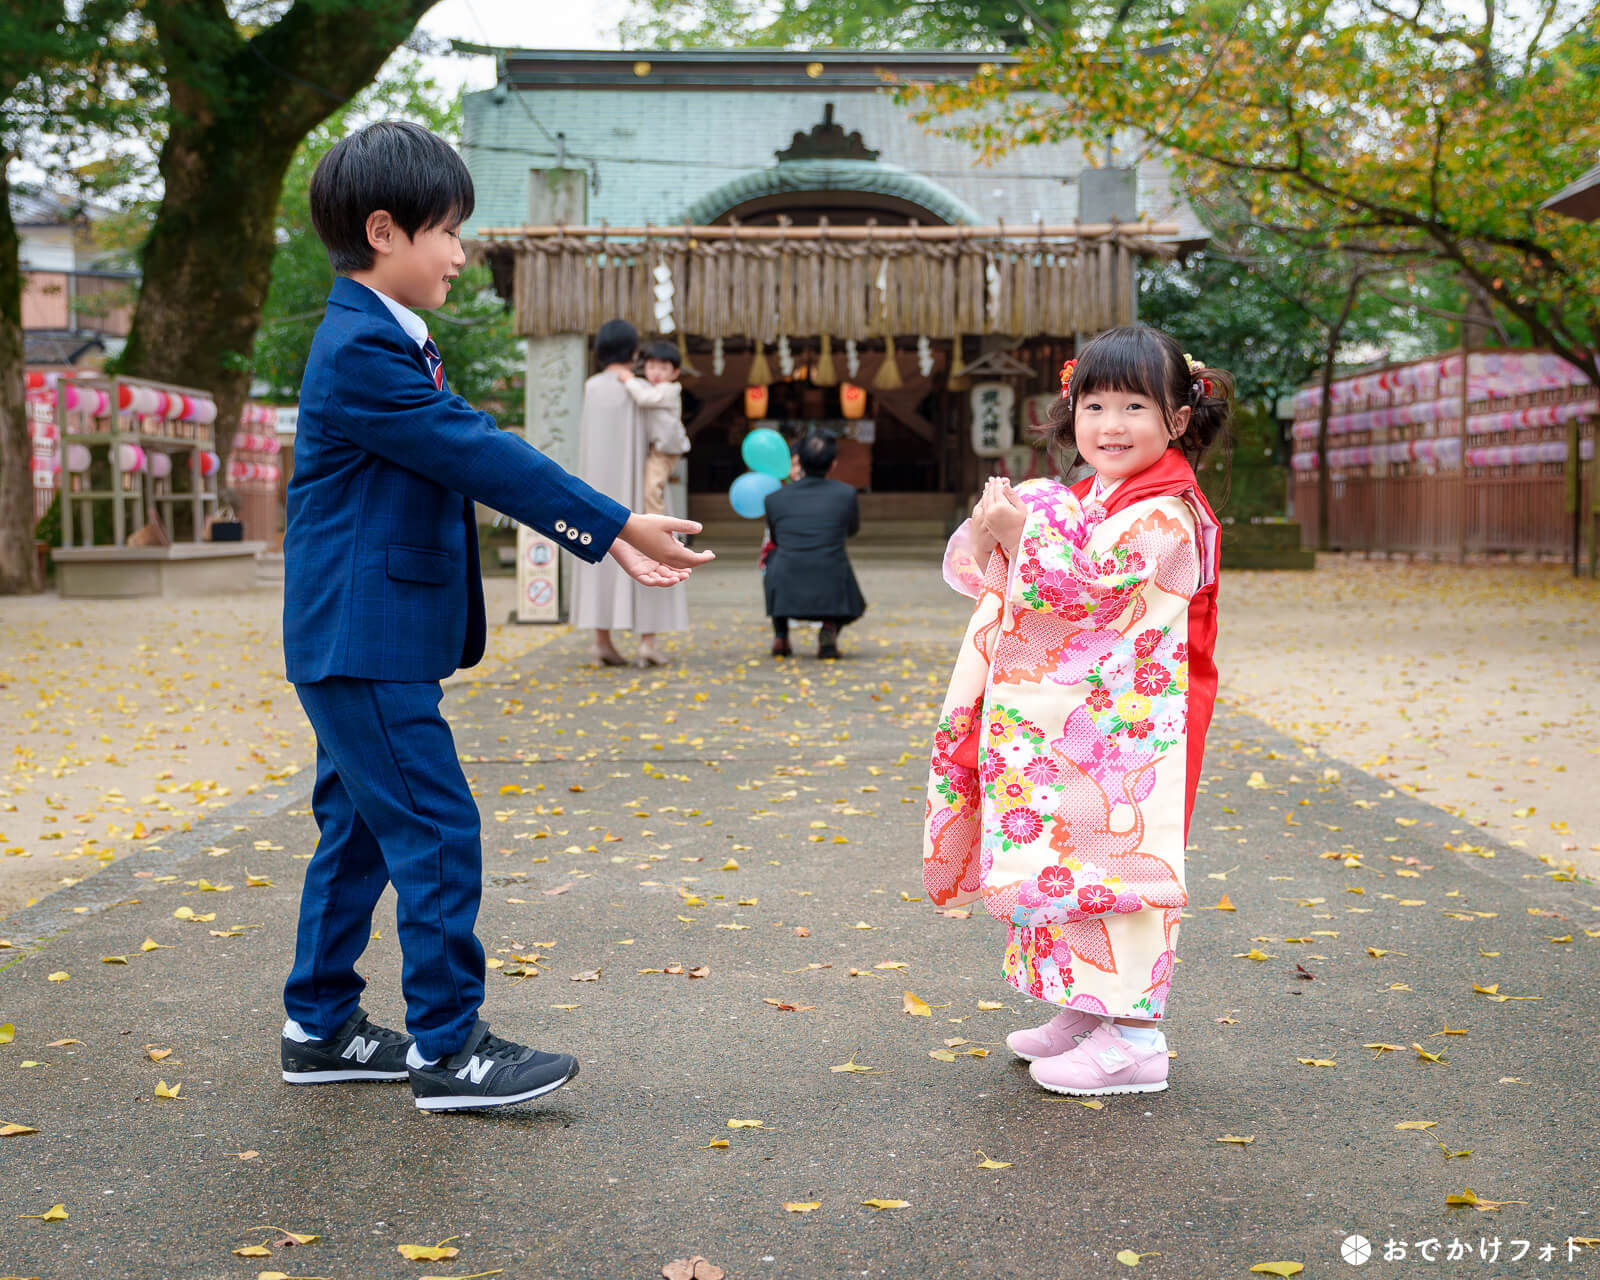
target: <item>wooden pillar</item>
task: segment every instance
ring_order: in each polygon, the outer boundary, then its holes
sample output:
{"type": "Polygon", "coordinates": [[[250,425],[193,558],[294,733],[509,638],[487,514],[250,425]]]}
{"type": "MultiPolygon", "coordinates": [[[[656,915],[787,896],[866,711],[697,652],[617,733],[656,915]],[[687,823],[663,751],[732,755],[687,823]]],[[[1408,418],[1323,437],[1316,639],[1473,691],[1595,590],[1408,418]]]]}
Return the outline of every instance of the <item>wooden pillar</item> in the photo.
{"type": "MultiPolygon", "coordinates": [[[[576,467],[579,423],[588,364],[588,334],[562,334],[526,340],[524,436],[551,459],[570,471],[576,467]]],[[[554,542],[522,525],[517,532],[517,622],[558,622],[566,609],[571,589],[571,562],[560,555],[554,542]]],[[[587,171],[558,168],[530,171],[528,212],[530,224],[584,225],[587,214],[587,171]]]]}

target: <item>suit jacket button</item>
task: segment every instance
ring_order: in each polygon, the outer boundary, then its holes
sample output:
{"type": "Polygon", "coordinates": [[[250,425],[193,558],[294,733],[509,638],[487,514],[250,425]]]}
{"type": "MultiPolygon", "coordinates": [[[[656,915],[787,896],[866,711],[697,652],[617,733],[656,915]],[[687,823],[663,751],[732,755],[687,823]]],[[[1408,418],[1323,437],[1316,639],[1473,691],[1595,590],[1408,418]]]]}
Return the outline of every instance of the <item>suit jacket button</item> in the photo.
{"type": "Polygon", "coordinates": [[[581,544],[586,546],[592,544],[592,536],[587,533],[583,533],[580,537],[581,544]]]}
{"type": "Polygon", "coordinates": [[[578,538],[578,531],[569,527],[566,531],[566,536],[571,540],[578,538]]]}
{"type": "Polygon", "coordinates": [[[568,527],[566,522],[563,520],[558,520],[554,526],[556,533],[565,533],[568,527]]]}

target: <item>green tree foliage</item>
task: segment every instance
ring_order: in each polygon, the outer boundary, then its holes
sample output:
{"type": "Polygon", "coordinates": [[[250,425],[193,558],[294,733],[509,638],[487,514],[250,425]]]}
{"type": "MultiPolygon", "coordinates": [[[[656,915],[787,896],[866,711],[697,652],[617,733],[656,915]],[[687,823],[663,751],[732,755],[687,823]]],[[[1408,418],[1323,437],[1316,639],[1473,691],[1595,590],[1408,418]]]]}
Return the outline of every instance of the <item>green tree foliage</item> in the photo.
{"type": "Polygon", "coordinates": [[[1024,47],[1052,37],[1075,22],[1131,6],[1134,0],[1115,6],[1074,3],[1069,0],[969,0],[963,3],[893,0],[740,0],[636,0],[633,11],[621,26],[624,44],[670,48],[741,46],[796,48],[937,48],[999,51],[1024,47]]]}
{"type": "MultiPolygon", "coordinates": [[[[460,129],[459,102],[447,102],[436,83],[424,77],[416,60],[405,60],[318,125],[300,144],[285,176],[276,219],[277,250],[271,268],[271,281],[251,361],[254,376],[267,384],[271,397],[288,400],[296,397],[309,351],[333,278],[326,253],[310,222],[308,199],[310,179],[318,162],[349,130],[376,119],[405,118],[454,140],[460,129]]],[[[522,422],[521,365],[508,311],[492,290],[487,267],[473,264],[462,272],[445,307],[425,315],[444,361],[452,389],[473,403],[492,408],[505,426],[522,422]]]]}
{"type": "Polygon", "coordinates": [[[1589,0],[1550,0],[1504,12],[1490,0],[1458,5],[1422,0],[1400,12],[1377,0],[1335,6],[1323,0],[1287,0],[1273,4],[1217,0],[1160,21],[1140,11],[1107,34],[1086,26],[1024,50],[1017,65],[997,66],[968,83],[920,86],[908,92],[925,121],[994,155],[1017,146],[1116,136],[1125,148],[1152,146],[1175,166],[1191,199],[1235,210],[1232,224],[1311,251],[1336,251],[1366,263],[1443,264],[1532,338],[1569,359],[1600,386],[1600,229],[1538,209],[1543,198],[1590,166],[1600,139],[1600,13],[1589,0]]]}

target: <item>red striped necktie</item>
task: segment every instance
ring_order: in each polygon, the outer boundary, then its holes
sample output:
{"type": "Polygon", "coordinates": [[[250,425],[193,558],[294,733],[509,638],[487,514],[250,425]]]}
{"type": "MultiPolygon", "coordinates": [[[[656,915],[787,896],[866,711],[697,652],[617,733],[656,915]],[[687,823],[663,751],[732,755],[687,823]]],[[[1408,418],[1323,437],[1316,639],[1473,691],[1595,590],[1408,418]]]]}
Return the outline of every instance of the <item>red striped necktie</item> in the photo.
{"type": "Polygon", "coordinates": [[[422,348],[432,377],[437,389],[442,389],[444,380],[442,356],[432,338],[428,336],[425,340],[422,348]]]}

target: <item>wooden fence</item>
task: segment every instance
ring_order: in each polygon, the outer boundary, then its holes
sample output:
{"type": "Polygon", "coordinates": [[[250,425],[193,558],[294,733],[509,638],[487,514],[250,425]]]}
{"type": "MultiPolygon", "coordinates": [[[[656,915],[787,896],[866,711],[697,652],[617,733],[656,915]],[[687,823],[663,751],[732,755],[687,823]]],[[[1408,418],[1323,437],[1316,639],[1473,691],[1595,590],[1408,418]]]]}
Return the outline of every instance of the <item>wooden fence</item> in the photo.
{"type": "MultiPolygon", "coordinates": [[[[1366,373],[1334,383],[1327,451],[1329,482],[1328,540],[1331,549],[1453,558],[1475,555],[1515,555],[1566,560],[1593,561],[1600,529],[1600,466],[1595,454],[1600,401],[1581,371],[1541,352],[1481,352],[1472,354],[1467,386],[1462,388],[1460,354],[1366,373]]],[[[1309,387],[1295,397],[1292,509],[1308,548],[1318,537],[1319,476],[1316,438],[1320,388],[1309,387]]]]}

